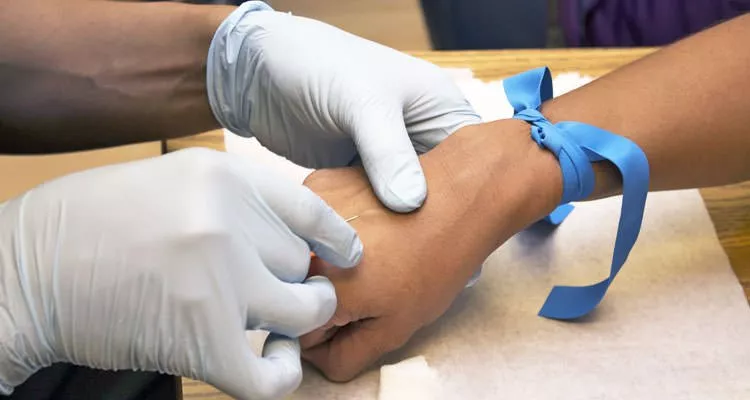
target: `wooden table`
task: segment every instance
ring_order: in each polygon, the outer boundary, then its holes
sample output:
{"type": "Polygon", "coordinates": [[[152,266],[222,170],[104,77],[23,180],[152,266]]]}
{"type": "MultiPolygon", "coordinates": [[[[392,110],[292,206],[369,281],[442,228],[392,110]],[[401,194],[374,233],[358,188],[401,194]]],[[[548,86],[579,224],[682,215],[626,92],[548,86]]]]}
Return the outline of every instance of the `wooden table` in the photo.
{"type": "MultiPolygon", "coordinates": [[[[472,68],[476,77],[486,80],[495,80],[543,65],[549,66],[554,73],[573,72],[594,76],[600,76],[618,67],[651,53],[653,49],[563,49],[559,50],[520,50],[498,51],[446,52],[418,52],[413,55],[426,59],[444,67],[465,67],[472,68]]],[[[701,192],[722,245],[750,301],[750,181],[742,184],[704,189],[701,192]]],[[[167,147],[168,151],[189,147],[198,146],[224,150],[222,131],[213,131],[205,134],[183,139],[169,141],[167,147]]],[[[184,399],[229,399],[211,386],[202,383],[184,379],[182,387],[184,399]]]]}

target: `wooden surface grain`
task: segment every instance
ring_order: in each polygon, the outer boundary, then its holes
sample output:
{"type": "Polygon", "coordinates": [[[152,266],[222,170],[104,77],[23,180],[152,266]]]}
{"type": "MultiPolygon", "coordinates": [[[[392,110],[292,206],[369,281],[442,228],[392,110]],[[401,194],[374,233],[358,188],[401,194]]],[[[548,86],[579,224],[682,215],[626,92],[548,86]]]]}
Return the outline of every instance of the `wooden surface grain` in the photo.
{"type": "MultiPolygon", "coordinates": [[[[594,76],[601,76],[612,70],[651,53],[654,49],[543,49],[536,50],[479,51],[465,52],[416,52],[412,55],[426,59],[444,67],[461,68],[472,68],[476,77],[485,80],[497,80],[535,67],[547,65],[554,73],[573,72],[594,76]]],[[[701,192],[721,243],[727,254],[731,264],[750,301],[750,181],[735,185],[704,189],[701,192]]],[[[208,133],[189,138],[170,141],[167,146],[169,151],[194,146],[210,147],[219,150],[224,150],[222,131],[213,131],[208,133]]],[[[230,399],[212,387],[202,383],[183,379],[183,395],[185,399],[230,399]]]]}
{"type": "Polygon", "coordinates": [[[723,248],[727,254],[731,265],[744,289],[746,296],[750,302],[750,181],[739,184],[719,187],[702,189],[701,192],[723,248]]]}
{"type": "Polygon", "coordinates": [[[551,49],[470,51],[454,52],[413,52],[409,54],[426,59],[443,67],[456,68],[471,68],[477,78],[485,80],[496,80],[540,66],[549,66],[554,75],[565,72],[578,72],[585,75],[601,76],[617,68],[651,53],[656,50],[651,48],[642,48],[638,49],[551,49]]]}

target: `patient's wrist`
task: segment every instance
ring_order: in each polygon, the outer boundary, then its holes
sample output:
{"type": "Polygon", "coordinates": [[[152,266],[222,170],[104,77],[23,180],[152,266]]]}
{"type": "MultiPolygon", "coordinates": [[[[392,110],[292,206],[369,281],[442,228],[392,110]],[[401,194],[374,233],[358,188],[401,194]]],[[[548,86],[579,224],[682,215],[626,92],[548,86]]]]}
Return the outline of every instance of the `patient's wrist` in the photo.
{"type": "Polygon", "coordinates": [[[513,218],[518,224],[512,224],[512,229],[518,230],[550,213],[559,203],[562,196],[562,176],[559,164],[554,155],[548,151],[541,148],[531,139],[529,125],[521,121],[509,119],[466,127],[444,142],[441,146],[452,146],[457,148],[451,164],[472,164],[474,183],[479,185],[474,189],[490,193],[497,201],[489,201],[483,206],[488,217],[492,216],[493,222],[500,226],[509,227],[508,218],[513,218]],[[507,214],[512,209],[513,215],[507,214]],[[523,207],[515,207],[522,203],[523,207]]]}
{"type": "MultiPolygon", "coordinates": [[[[530,137],[528,124],[515,120],[505,120],[464,127],[420,159],[428,185],[428,196],[422,208],[410,214],[394,214],[380,204],[372,192],[366,176],[361,169],[348,168],[316,171],[306,179],[305,184],[332,206],[343,217],[360,216],[351,223],[356,228],[387,229],[379,235],[402,234],[408,237],[420,237],[420,243],[414,241],[413,246],[423,245],[427,248],[450,246],[453,251],[442,256],[456,260],[442,259],[443,265],[451,265],[461,270],[455,277],[462,286],[488,255],[511,236],[550,213],[559,204],[562,194],[562,177],[559,165],[553,154],[539,147],[530,137]]],[[[362,232],[366,255],[370,237],[362,232]]]]}

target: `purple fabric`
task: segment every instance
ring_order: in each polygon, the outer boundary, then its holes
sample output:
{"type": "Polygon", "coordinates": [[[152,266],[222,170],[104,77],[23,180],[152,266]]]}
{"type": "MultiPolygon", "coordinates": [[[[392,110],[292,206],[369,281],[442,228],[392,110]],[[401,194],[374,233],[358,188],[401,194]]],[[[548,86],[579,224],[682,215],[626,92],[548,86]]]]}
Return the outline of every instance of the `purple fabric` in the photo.
{"type": "Polygon", "coordinates": [[[559,0],[559,21],[568,46],[618,47],[625,46],[654,46],[667,44],[723,21],[750,11],[750,0],[559,0]]]}

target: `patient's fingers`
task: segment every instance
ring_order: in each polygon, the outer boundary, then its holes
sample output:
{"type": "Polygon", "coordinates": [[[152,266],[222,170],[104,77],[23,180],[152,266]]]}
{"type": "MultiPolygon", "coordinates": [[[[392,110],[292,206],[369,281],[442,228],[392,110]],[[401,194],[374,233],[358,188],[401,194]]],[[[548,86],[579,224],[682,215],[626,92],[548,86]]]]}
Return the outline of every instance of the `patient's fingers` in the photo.
{"type": "Polygon", "coordinates": [[[321,370],[328,379],[338,382],[344,382],[352,379],[365,369],[377,361],[381,356],[402,346],[410,338],[410,333],[405,332],[400,327],[404,324],[398,324],[394,318],[383,317],[354,322],[342,328],[328,341],[303,351],[303,358],[321,370]]]}
{"type": "Polygon", "coordinates": [[[339,331],[340,327],[336,326],[331,326],[330,323],[325,326],[300,337],[300,345],[303,350],[309,349],[329,340],[331,338],[339,331]]]}

